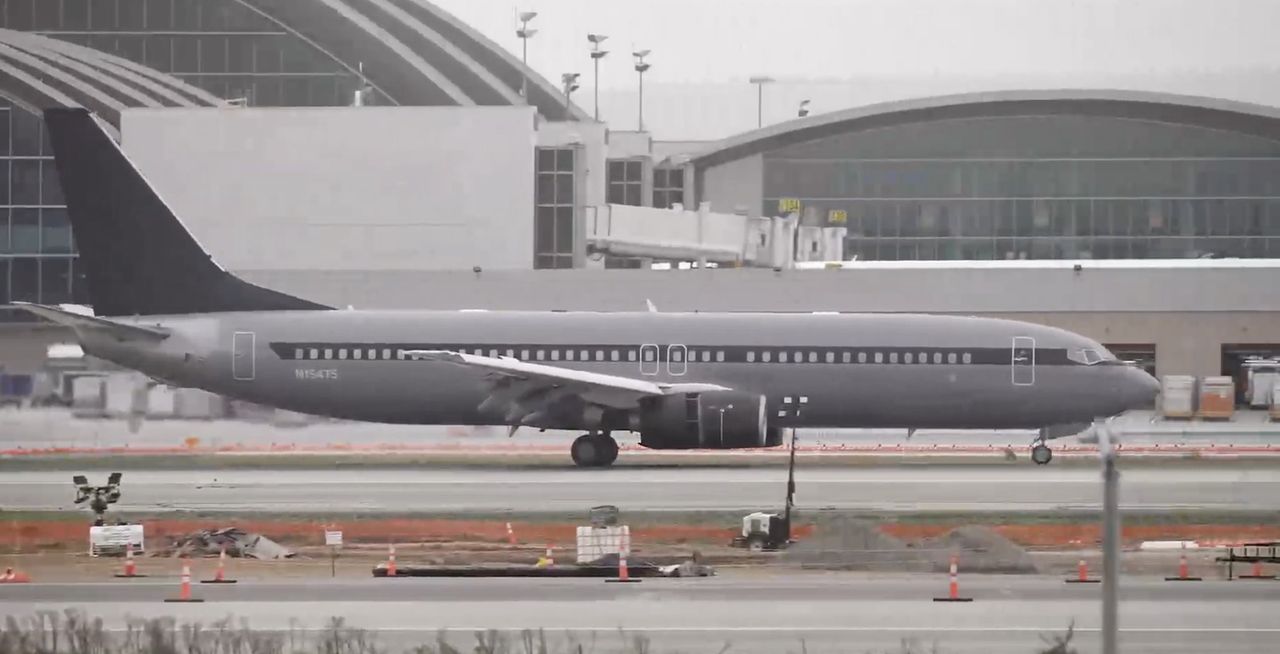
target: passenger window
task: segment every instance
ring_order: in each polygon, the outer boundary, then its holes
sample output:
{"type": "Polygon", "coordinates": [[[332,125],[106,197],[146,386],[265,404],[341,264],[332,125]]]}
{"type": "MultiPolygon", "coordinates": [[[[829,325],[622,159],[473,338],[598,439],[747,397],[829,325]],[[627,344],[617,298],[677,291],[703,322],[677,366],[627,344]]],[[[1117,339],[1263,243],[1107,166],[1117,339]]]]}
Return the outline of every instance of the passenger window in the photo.
{"type": "Polygon", "coordinates": [[[308,354],[309,354],[308,359],[319,359],[319,351],[315,348],[311,348],[308,354]]]}
{"type": "Polygon", "coordinates": [[[781,351],[779,354],[778,360],[780,363],[784,363],[788,362],[788,353],[785,351],[781,351]]]}
{"type": "Polygon", "coordinates": [[[550,351],[550,356],[552,361],[558,361],[560,358],[560,351],[555,349],[550,351]]]}
{"type": "Polygon", "coordinates": [[[302,359],[304,353],[302,349],[300,348],[296,348],[294,352],[294,359],[302,359]]]}
{"type": "Polygon", "coordinates": [[[615,349],[610,352],[611,361],[617,362],[620,361],[620,352],[615,349]]]}
{"type": "Polygon", "coordinates": [[[927,363],[928,359],[927,353],[923,352],[919,353],[917,361],[922,364],[927,363]]]}
{"type": "Polygon", "coordinates": [[[724,351],[716,351],[716,362],[725,362],[725,355],[724,351]]]}
{"type": "Polygon", "coordinates": [[[482,348],[475,348],[473,352],[475,356],[483,356],[483,352],[484,352],[482,348]]]}
{"type": "Polygon", "coordinates": [[[771,351],[764,351],[761,355],[761,360],[766,363],[771,362],[771,351]]]}
{"type": "Polygon", "coordinates": [[[515,354],[513,349],[507,349],[506,352],[506,356],[512,358],[514,358],[515,354]]]}
{"type": "Polygon", "coordinates": [[[847,351],[842,353],[841,361],[846,364],[851,363],[852,359],[852,354],[847,351]]]}
{"type": "Polygon", "coordinates": [[[933,355],[933,364],[942,364],[942,354],[939,352],[935,352],[933,355]]]}
{"type": "Polygon", "coordinates": [[[808,361],[811,363],[818,363],[818,356],[817,352],[810,351],[809,354],[808,361]]]}
{"type": "Polygon", "coordinates": [[[712,354],[710,350],[704,350],[701,354],[702,358],[702,362],[707,363],[711,361],[711,354],[712,354]]]}
{"type": "Polygon", "coordinates": [[[345,348],[339,348],[338,351],[338,359],[343,360],[347,359],[348,354],[348,350],[345,348]]]}
{"type": "Polygon", "coordinates": [[[755,351],[748,351],[746,354],[746,361],[749,363],[753,363],[755,360],[755,351]]]}
{"type": "Polygon", "coordinates": [[[651,348],[643,350],[643,358],[644,362],[649,363],[654,362],[656,357],[656,350],[651,348]]]}
{"type": "Polygon", "coordinates": [[[590,354],[588,350],[582,350],[579,352],[581,361],[590,361],[590,354]]]}
{"type": "Polygon", "coordinates": [[[565,352],[565,361],[574,361],[575,352],[570,349],[565,352]]]}
{"type": "Polygon", "coordinates": [[[605,355],[603,350],[597,350],[596,353],[596,360],[599,361],[605,361],[605,355]]]}
{"type": "Polygon", "coordinates": [[[523,360],[529,360],[530,356],[530,351],[524,348],[521,352],[520,359],[523,360]]]}
{"type": "Polygon", "coordinates": [[[797,351],[794,355],[794,362],[799,363],[804,362],[804,352],[797,351]]]}
{"type": "Polygon", "coordinates": [[[953,364],[953,365],[957,362],[957,358],[956,353],[952,352],[947,354],[947,360],[948,364],[953,364]]]}
{"type": "Polygon", "coordinates": [[[858,354],[858,363],[863,364],[867,363],[867,353],[864,351],[860,351],[858,354]]]}
{"type": "Polygon", "coordinates": [[[835,359],[835,354],[832,352],[826,352],[825,359],[826,363],[834,363],[835,359]]]}
{"type": "Polygon", "coordinates": [[[367,353],[367,359],[372,360],[377,360],[377,349],[373,348],[370,348],[367,353]]]}
{"type": "Polygon", "coordinates": [[[545,350],[539,350],[535,351],[535,356],[536,360],[540,361],[545,360],[545,350]]]}
{"type": "Polygon", "coordinates": [[[897,352],[891,352],[889,355],[889,362],[892,364],[896,364],[899,360],[899,356],[897,352]]]}
{"type": "Polygon", "coordinates": [[[324,359],[328,360],[333,358],[333,350],[327,347],[324,351],[324,359]]]}
{"type": "Polygon", "coordinates": [[[391,351],[388,347],[388,349],[382,349],[382,358],[388,360],[392,359],[391,351]]]}
{"type": "Polygon", "coordinates": [[[684,354],[682,350],[678,350],[672,349],[669,354],[671,362],[679,363],[684,361],[684,354]]]}
{"type": "Polygon", "coordinates": [[[913,357],[912,353],[905,353],[904,356],[904,363],[909,364],[913,363],[913,357]]]}
{"type": "Polygon", "coordinates": [[[489,356],[492,358],[497,358],[499,355],[498,350],[494,349],[490,349],[489,352],[489,356]]]}
{"type": "Polygon", "coordinates": [[[962,355],[962,360],[964,364],[970,364],[972,361],[972,357],[970,353],[966,352],[962,355]]]}
{"type": "Polygon", "coordinates": [[[627,360],[630,362],[635,362],[637,359],[636,351],[633,349],[627,351],[627,360]]]}
{"type": "Polygon", "coordinates": [[[357,360],[362,359],[363,354],[363,350],[359,349],[354,349],[352,353],[352,358],[357,360]]]}
{"type": "Polygon", "coordinates": [[[884,357],[883,352],[875,352],[874,357],[874,362],[877,364],[883,363],[884,357]]]}

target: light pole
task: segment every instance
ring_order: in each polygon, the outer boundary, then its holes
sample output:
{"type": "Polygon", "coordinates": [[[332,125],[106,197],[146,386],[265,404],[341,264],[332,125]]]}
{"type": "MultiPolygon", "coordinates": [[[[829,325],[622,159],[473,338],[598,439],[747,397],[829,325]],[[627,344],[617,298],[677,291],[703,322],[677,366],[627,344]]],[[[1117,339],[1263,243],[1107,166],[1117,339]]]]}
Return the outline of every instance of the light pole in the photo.
{"type": "Polygon", "coordinates": [[[749,78],[749,82],[757,86],[757,98],[758,128],[763,126],[763,86],[776,81],[772,78],[767,76],[754,76],[749,78]]]}
{"type": "Polygon", "coordinates": [[[608,38],[606,35],[598,34],[588,34],[587,38],[592,45],[592,49],[590,55],[593,61],[594,69],[594,119],[599,122],[599,68],[600,60],[604,58],[608,53],[608,51],[600,49],[601,44],[608,38]]]}
{"type": "Polygon", "coordinates": [[[635,69],[638,73],[639,81],[638,125],[638,131],[644,132],[643,111],[643,83],[644,73],[650,69],[651,65],[643,60],[650,54],[650,50],[646,49],[633,52],[633,56],[636,58],[635,69]]]}
{"type": "Polygon", "coordinates": [[[571,119],[571,93],[579,88],[577,81],[580,76],[580,73],[564,73],[561,78],[565,102],[565,120],[571,119]]]}
{"type": "Polygon", "coordinates": [[[1119,473],[1116,466],[1117,453],[1113,442],[1110,421],[1099,421],[1096,427],[1099,438],[1099,452],[1102,459],[1104,489],[1103,514],[1103,547],[1104,553],[1102,631],[1102,654],[1117,654],[1119,565],[1120,547],[1120,513],[1118,498],[1119,473]]]}
{"type": "Polygon", "coordinates": [[[527,58],[527,50],[528,40],[537,33],[537,29],[530,29],[528,25],[538,14],[532,11],[519,13],[519,18],[521,25],[516,32],[517,37],[522,40],[522,62],[524,66],[522,70],[522,77],[520,93],[522,98],[528,103],[527,93],[528,89],[527,58]]]}

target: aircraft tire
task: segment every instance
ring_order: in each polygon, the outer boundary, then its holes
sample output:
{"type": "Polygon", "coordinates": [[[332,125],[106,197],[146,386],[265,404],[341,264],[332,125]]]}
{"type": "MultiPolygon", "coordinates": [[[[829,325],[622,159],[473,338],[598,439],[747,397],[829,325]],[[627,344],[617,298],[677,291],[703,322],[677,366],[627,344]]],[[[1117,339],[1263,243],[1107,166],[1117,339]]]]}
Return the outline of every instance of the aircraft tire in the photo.
{"type": "Polygon", "coordinates": [[[610,436],[604,435],[597,436],[601,453],[601,457],[597,465],[600,467],[606,467],[610,466],[617,460],[619,452],[619,447],[617,442],[610,436]]]}
{"type": "Polygon", "coordinates": [[[1052,459],[1052,452],[1050,448],[1043,444],[1037,444],[1032,448],[1031,455],[1032,461],[1039,465],[1046,465],[1050,463],[1052,459]]]}
{"type": "Polygon", "coordinates": [[[594,467],[598,465],[597,461],[603,453],[601,445],[597,439],[591,434],[585,434],[575,439],[571,446],[571,458],[578,467],[594,467]]]}

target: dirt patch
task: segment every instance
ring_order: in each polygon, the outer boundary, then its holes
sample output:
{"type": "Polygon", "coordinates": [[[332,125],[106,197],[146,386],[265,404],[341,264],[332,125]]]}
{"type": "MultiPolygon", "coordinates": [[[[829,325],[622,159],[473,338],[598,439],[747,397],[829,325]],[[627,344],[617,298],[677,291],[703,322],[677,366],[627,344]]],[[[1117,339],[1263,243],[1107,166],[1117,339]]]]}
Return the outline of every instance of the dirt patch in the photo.
{"type": "Polygon", "coordinates": [[[948,570],[952,556],[957,557],[958,565],[968,572],[1018,574],[1033,574],[1039,571],[1026,549],[1010,540],[995,530],[985,526],[969,525],[956,528],[937,538],[921,540],[917,547],[929,554],[933,570],[939,572],[948,570]]]}
{"type": "Polygon", "coordinates": [[[812,536],[793,545],[784,555],[783,560],[811,568],[837,570],[868,570],[872,569],[927,570],[929,561],[927,555],[917,550],[910,544],[886,533],[880,528],[880,524],[873,521],[849,518],[837,518],[825,522],[818,526],[812,536]]]}

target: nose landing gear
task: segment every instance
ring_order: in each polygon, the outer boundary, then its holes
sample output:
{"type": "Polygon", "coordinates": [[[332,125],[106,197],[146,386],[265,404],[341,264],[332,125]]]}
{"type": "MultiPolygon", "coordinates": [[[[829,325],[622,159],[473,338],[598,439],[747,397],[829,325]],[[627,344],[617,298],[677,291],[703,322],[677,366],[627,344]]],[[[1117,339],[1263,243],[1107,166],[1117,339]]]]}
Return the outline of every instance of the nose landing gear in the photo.
{"type": "Polygon", "coordinates": [[[619,451],[618,445],[608,432],[595,432],[579,436],[571,445],[571,456],[575,464],[580,467],[606,467],[611,465],[616,461],[619,451]]]}

